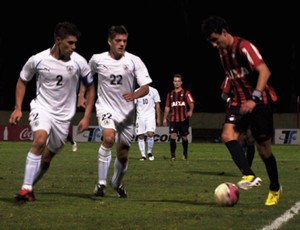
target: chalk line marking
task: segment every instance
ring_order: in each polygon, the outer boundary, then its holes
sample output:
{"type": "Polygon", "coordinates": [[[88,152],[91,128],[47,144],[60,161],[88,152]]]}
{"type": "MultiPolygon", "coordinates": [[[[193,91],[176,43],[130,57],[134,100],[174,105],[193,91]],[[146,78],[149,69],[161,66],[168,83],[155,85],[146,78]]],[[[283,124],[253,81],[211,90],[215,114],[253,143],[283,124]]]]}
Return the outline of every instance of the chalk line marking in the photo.
{"type": "Polygon", "coordinates": [[[261,229],[263,230],[275,230],[280,228],[284,223],[289,222],[287,221],[291,219],[299,212],[300,208],[300,201],[298,202],[296,202],[294,206],[293,206],[282,215],[276,219],[269,225],[266,226],[261,229]]]}

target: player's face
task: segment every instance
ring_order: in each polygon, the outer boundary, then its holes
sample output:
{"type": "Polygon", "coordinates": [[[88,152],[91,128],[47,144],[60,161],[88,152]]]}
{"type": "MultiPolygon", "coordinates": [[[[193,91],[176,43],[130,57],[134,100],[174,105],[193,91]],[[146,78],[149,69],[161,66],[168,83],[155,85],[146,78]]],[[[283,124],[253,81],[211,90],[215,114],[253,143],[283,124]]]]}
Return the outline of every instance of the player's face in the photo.
{"type": "Polygon", "coordinates": [[[211,43],[213,47],[220,48],[220,47],[225,49],[226,48],[228,47],[228,43],[226,38],[226,34],[225,33],[227,32],[223,32],[220,34],[213,32],[209,37],[207,40],[211,43]]]}
{"type": "Polygon", "coordinates": [[[175,89],[177,89],[181,88],[182,82],[182,80],[180,78],[176,77],[173,79],[173,84],[175,89]]]}
{"type": "Polygon", "coordinates": [[[59,39],[57,40],[57,44],[59,47],[59,51],[60,59],[67,60],[69,60],[71,55],[76,48],[77,38],[78,37],[74,36],[71,35],[63,39],[59,39]]]}
{"type": "Polygon", "coordinates": [[[109,39],[108,42],[110,46],[110,53],[114,59],[119,59],[124,55],[126,48],[127,43],[127,39],[128,35],[124,34],[117,34],[113,39],[109,39]]]}

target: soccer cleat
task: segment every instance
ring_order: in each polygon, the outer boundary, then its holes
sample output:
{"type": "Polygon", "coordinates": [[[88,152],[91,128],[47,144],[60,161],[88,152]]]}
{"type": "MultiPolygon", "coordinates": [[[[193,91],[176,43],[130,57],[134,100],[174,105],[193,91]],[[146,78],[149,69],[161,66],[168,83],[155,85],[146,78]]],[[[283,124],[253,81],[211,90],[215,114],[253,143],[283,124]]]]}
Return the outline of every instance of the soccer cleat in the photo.
{"type": "Polygon", "coordinates": [[[150,153],[148,153],[148,158],[151,162],[152,161],[154,160],[154,156],[150,153]]]}
{"type": "Polygon", "coordinates": [[[171,157],[171,161],[175,161],[176,158],[173,156],[171,157]]]}
{"type": "Polygon", "coordinates": [[[268,196],[266,200],[265,205],[269,206],[276,205],[279,201],[280,196],[282,193],[282,186],[279,187],[281,188],[277,191],[274,191],[270,190],[268,194],[268,196]]]}
{"type": "Polygon", "coordinates": [[[30,202],[35,201],[35,196],[33,190],[25,189],[21,189],[19,193],[15,196],[15,200],[18,201],[28,201],[30,202]]]}
{"type": "Polygon", "coordinates": [[[138,160],[143,161],[147,160],[146,159],[146,157],[142,157],[138,160]]]}
{"type": "Polygon", "coordinates": [[[101,184],[102,185],[98,184],[97,184],[94,191],[95,196],[98,196],[103,197],[105,195],[106,187],[105,185],[101,184]]]}
{"type": "Polygon", "coordinates": [[[182,158],[182,160],[187,160],[187,156],[185,155],[183,155],[182,158]]]}
{"type": "Polygon", "coordinates": [[[257,177],[256,177],[253,175],[246,175],[242,177],[242,180],[241,180],[237,183],[238,187],[244,190],[246,190],[250,189],[254,187],[260,186],[262,181],[261,178],[257,177]]]}
{"type": "Polygon", "coordinates": [[[77,151],[77,144],[74,140],[74,142],[72,146],[72,151],[75,152],[77,151]]]}
{"type": "Polygon", "coordinates": [[[119,198],[127,198],[127,194],[125,189],[123,185],[121,184],[116,190],[118,194],[119,198]]]}

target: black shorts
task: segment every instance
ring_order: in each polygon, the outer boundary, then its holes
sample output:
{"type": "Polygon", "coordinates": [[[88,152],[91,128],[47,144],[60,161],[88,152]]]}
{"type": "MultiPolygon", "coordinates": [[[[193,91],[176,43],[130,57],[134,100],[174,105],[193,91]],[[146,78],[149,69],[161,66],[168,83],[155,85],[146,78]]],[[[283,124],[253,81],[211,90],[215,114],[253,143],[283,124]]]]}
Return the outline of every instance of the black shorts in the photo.
{"type": "Polygon", "coordinates": [[[242,132],[248,130],[246,129],[250,128],[253,136],[256,139],[263,137],[265,139],[269,138],[273,138],[274,133],[273,118],[273,113],[272,108],[270,105],[258,104],[251,113],[249,113],[245,115],[241,115],[240,112],[240,107],[238,106],[231,106],[228,110],[226,114],[225,123],[228,123],[235,124],[238,132],[242,132]]]}
{"type": "Polygon", "coordinates": [[[187,136],[189,133],[189,121],[187,120],[183,122],[170,122],[169,128],[169,132],[170,134],[172,133],[176,133],[181,136],[187,136]]]}

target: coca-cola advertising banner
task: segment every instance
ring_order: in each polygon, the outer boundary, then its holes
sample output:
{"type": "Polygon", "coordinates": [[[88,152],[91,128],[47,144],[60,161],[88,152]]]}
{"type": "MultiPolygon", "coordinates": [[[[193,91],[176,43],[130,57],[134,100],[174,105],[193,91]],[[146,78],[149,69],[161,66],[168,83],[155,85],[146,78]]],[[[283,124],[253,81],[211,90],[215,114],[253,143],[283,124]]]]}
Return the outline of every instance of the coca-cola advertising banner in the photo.
{"type": "MultiPolygon", "coordinates": [[[[33,138],[31,129],[29,125],[0,125],[0,141],[32,141],[32,137],[33,138]]],[[[102,141],[101,138],[101,134],[98,126],[91,126],[85,131],[77,135],[77,126],[71,126],[70,129],[71,136],[73,132],[73,137],[75,141],[80,142],[98,142],[102,141]]],[[[157,127],[154,137],[154,142],[168,142],[170,138],[169,131],[169,127],[157,127]]],[[[188,140],[190,144],[192,141],[192,130],[190,126],[189,129],[190,135],[188,135],[188,140]]],[[[137,137],[135,134],[132,141],[135,142],[137,141],[137,137]]],[[[180,137],[177,140],[177,142],[181,142],[180,137]]]]}
{"type": "Polygon", "coordinates": [[[32,141],[32,133],[31,129],[29,125],[0,125],[0,141],[32,141]]]}

